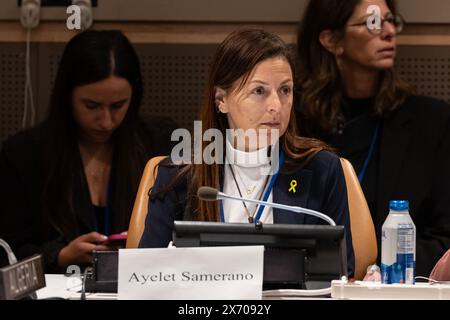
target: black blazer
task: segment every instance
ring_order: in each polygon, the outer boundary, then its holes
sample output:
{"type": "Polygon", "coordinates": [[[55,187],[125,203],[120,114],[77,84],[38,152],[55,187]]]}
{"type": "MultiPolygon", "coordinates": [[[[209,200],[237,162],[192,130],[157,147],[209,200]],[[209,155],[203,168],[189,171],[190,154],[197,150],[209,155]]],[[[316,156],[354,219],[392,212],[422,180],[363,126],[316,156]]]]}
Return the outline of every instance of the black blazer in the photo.
{"type": "MultiPolygon", "coordinates": [[[[339,225],[344,225],[346,232],[346,238],[348,274],[353,276],[354,270],[354,255],[352,243],[346,188],[345,180],[339,158],[331,153],[323,151],[314,156],[304,168],[292,174],[283,173],[289,159],[284,162],[273,188],[273,201],[279,203],[300,206],[318,211],[328,215],[339,225]],[[288,192],[293,178],[298,182],[297,193],[288,192]]],[[[187,190],[187,183],[183,183],[162,195],[150,200],[145,229],[140,242],[140,247],[166,247],[172,239],[173,224],[175,220],[183,220],[191,214],[186,212],[187,204],[186,198],[187,190]]],[[[293,224],[327,224],[323,220],[309,215],[295,213],[274,208],[273,213],[274,223],[293,224]]],[[[166,187],[173,179],[177,172],[177,168],[160,166],[155,184],[152,191],[152,195],[166,187]]]]}
{"type": "Polygon", "coordinates": [[[410,200],[410,213],[417,229],[416,270],[417,275],[428,276],[435,264],[450,246],[450,106],[443,102],[426,97],[410,96],[397,112],[383,120],[380,145],[378,186],[377,195],[377,212],[373,213],[377,234],[380,239],[381,227],[389,212],[388,206],[389,200],[400,199],[410,200]]]}
{"type": "MultiPolygon", "coordinates": [[[[374,204],[371,212],[377,235],[379,248],[378,263],[381,257],[381,232],[382,226],[389,212],[389,200],[410,200],[410,213],[417,229],[416,256],[416,275],[428,276],[434,265],[450,246],[450,107],[446,103],[431,98],[419,96],[410,96],[398,110],[382,117],[380,134],[377,149],[369,165],[365,180],[362,185],[365,193],[369,191],[369,185],[375,192],[374,204]],[[370,168],[376,168],[373,175],[369,174],[370,168]]],[[[301,106],[297,106],[299,123],[310,120],[302,118],[301,106]]],[[[353,165],[357,167],[356,159],[349,158],[353,165]]],[[[302,133],[313,137],[319,133],[302,133]]],[[[333,140],[333,136],[323,140],[333,140]]],[[[341,155],[340,150],[336,152],[341,155]]]]}
{"type": "MultiPolygon", "coordinates": [[[[3,145],[0,155],[0,237],[9,243],[18,259],[24,258],[37,253],[43,254],[45,273],[56,273],[64,271],[57,266],[57,257],[60,251],[71,239],[57,230],[51,230],[51,236],[44,235],[40,229],[40,203],[45,176],[44,153],[46,142],[45,125],[22,132],[7,140],[3,145]]],[[[88,186],[82,164],[81,158],[78,153],[80,176],[82,177],[74,187],[75,200],[74,204],[77,217],[77,227],[76,234],[81,235],[96,230],[96,221],[94,209],[92,205],[88,186]]],[[[149,120],[142,123],[145,127],[145,147],[147,151],[146,160],[154,156],[165,155],[169,154],[171,149],[170,132],[177,126],[174,122],[163,119],[149,120]]],[[[113,161],[110,180],[115,181],[119,174],[116,169],[113,161]]],[[[0,267],[6,264],[5,257],[1,251],[0,256],[0,267]]],[[[125,230],[111,230],[112,233],[121,232],[125,230]]]]}

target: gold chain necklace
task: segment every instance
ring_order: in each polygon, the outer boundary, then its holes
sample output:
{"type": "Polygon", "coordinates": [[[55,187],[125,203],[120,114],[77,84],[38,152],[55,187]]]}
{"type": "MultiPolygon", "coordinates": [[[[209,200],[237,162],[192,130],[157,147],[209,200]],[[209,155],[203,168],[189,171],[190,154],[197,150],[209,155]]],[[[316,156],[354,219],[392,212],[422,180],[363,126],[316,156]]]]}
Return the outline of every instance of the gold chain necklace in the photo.
{"type": "Polygon", "coordinates": [[[241,181],[243,185],[246,190],[246,196],[249,197],[255,190],[257,185],[256,183],[253,187],[249,188],[245,183],[244,180],[239,172],[238,168],[237,170],[236,168],[236,173],[238,174],[239,178],[241,181]]]}

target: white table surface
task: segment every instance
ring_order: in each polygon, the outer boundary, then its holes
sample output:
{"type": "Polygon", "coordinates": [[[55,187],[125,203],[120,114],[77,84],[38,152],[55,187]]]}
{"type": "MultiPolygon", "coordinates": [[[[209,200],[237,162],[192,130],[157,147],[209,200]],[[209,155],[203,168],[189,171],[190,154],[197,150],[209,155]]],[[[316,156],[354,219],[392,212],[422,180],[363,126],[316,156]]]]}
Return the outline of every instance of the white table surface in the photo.
{"type": "MultiPolygon", "coordinates": [[[[344,281],[332,281],[332,299],[356,300],[360,299],[373,300],[393,300],[397,299],[408,300],[424,299],[441,300],[450,300],[450,284],[438,284],[418,283],[414,285],[388,285],[370,282],[364,282],[348,283],[344,281]]],[[[59,274],[45,274],[46,286],[36,292],[39,299],[60,298],[72,300],[81,300],[81,282],[80,278],[75,276],[69,277],[59,274]]],[[[283,294],[273,296],[268,299],[318,299],[313,297],[307,297],[294,290],[285,290],[283,294]]],[[[117,300],[117,294],[113,293],[92,293],[86,292],[86,300],[117,300]]]]}

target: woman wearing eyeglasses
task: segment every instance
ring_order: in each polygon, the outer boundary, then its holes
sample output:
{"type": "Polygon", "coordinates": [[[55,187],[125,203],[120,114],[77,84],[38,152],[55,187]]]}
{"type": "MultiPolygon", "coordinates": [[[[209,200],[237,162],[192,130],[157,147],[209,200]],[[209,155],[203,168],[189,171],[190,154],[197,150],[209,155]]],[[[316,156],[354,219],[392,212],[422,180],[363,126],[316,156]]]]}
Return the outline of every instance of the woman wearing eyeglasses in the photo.
{"type": "Polygon", "coordinates": [[[417,228],[416,275],[428,275],[437,261],[450,246],[450,109],[447,104],[430,98],[413,95],[409,86],[398,78],[394,70],[397,34],[402,31],[404,23],[393,0],[315,0],[309,2],[300,25],[298,36],[299,76],[298,86],[300,95],[296,107],[300,132],[305,136],[320,138],[331,144],[341,156],[349,159],[357,172],[373,217],[378,240],[380,241],[382,225],[388,213],[388,201],[394,199],[410,200],[410,212],[417,228]]]}

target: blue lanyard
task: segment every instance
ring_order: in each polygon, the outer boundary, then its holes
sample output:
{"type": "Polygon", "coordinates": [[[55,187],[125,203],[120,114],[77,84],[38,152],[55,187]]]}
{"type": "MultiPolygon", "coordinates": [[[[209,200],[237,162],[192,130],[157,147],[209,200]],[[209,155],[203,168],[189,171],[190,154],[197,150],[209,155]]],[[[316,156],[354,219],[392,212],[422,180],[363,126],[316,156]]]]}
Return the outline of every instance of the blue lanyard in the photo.
{"type": "MultiPolygon", "coordinates": [[[[280,169],[284,161],[285,155],[283,151],[281,151],[280,154],[278,166],[268,185],[263,197],[262,201],[267,201],[273,189],[275,183],[279,174],[280,169]]],[[[255,218],[254,221],[255,225],[260,219],[262,214],[265,207],[264,205],[259,205],[259,207],[255,218]]],[[[223,201],[221,200],[219,201],[220,209],[220,216],[221,222],[225,222],[225,219],[223,205],[223,201]]]]}
{"type": "Polygon", "coordinates": [[[108,184],[107,203],[105,210],[104,223],[104,227],[105,235],[108,235],[109,237],[109,229],[110,225],[109,223],[111,207],[111,201],[112,186],[110,182],[108,184]]]}
{"type": "Polygon", "coordinates": [[[360,184],[362,184],[368,165],[373,155],[378,137],[378,136],[380,124],[379,121],[376,126],[375,131],[372,138],[371,145],[369,149],[369,151],[363,166],[361,170],[358,175],[358,179],[360,184]]]}

